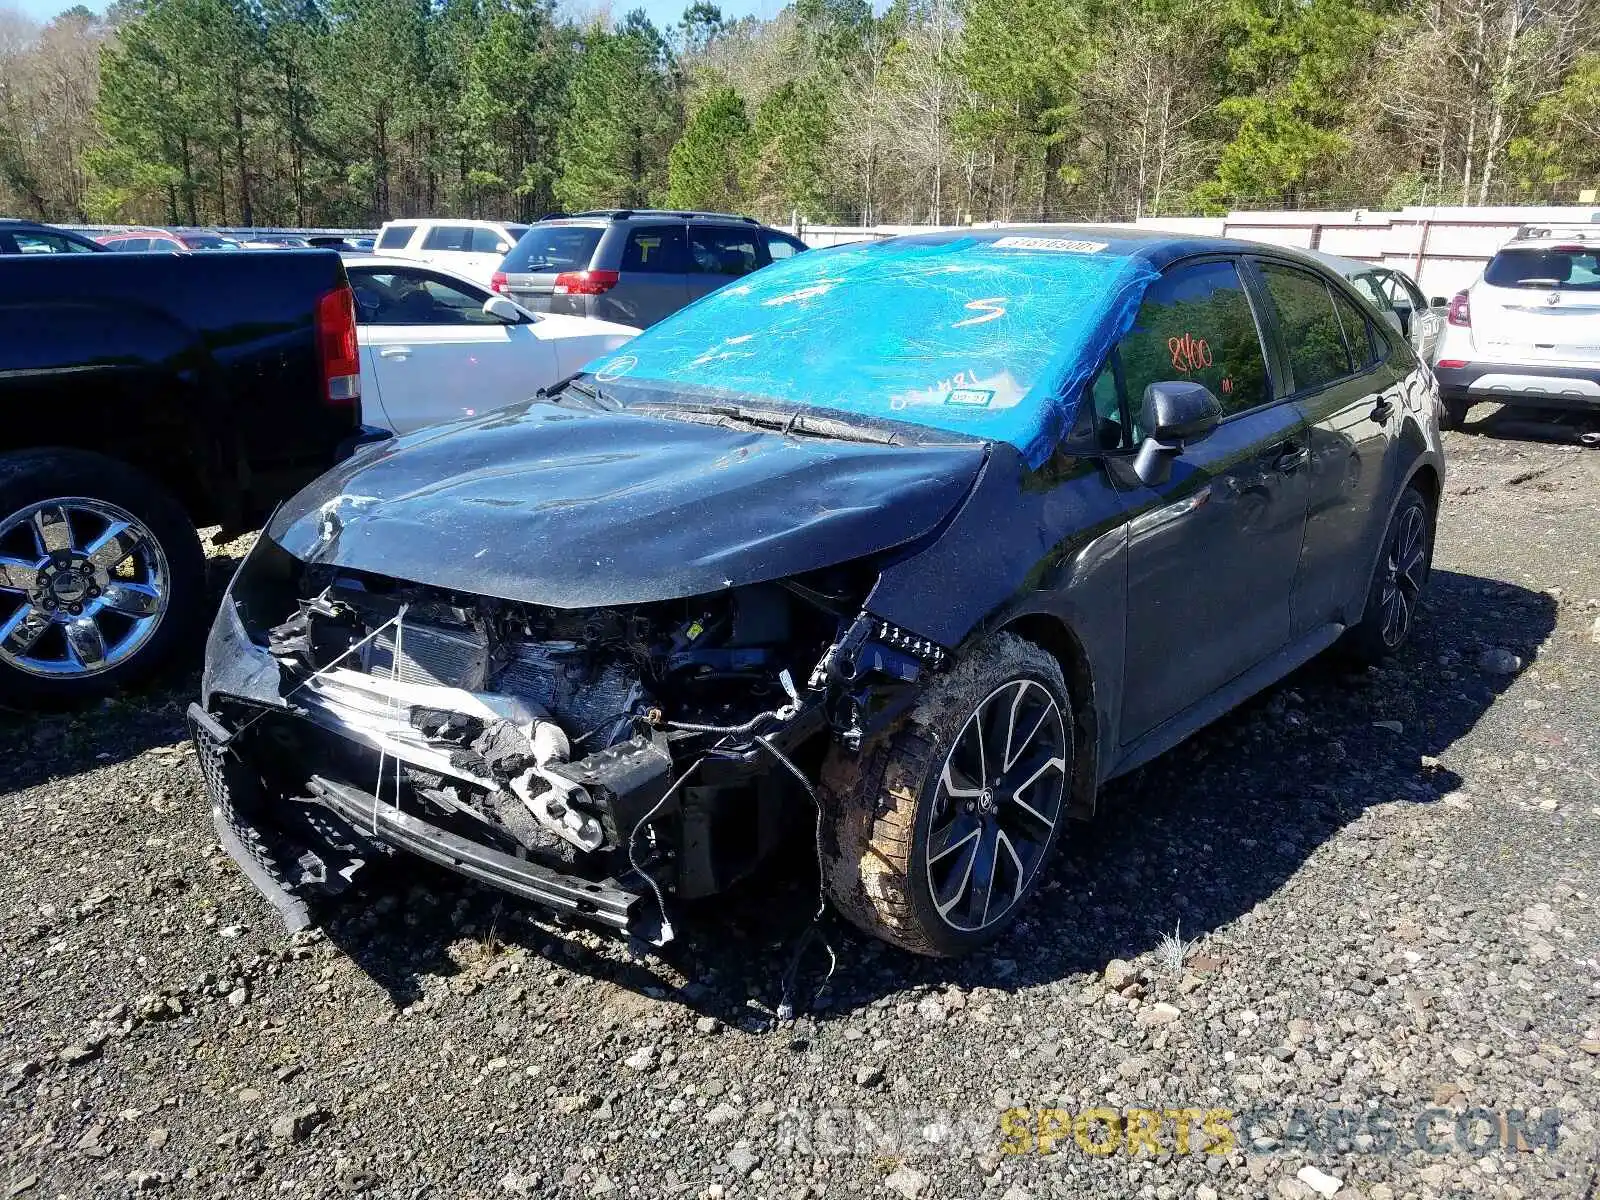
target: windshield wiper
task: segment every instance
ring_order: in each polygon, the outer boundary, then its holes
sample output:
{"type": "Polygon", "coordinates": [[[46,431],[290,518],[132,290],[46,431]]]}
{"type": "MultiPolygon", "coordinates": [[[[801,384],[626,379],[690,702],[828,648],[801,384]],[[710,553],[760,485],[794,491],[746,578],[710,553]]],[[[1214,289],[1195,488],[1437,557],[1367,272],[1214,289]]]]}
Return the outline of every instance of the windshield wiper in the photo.
{"type": "Polygon", "coordinates": [[[614,397],[604,392],[594,383],[575,378],[569,380],[559,392],[543,392],[547,398],[557,403],[561,403],[566,392],[570,391],[605,411],[620,411],[623,406],[614,397]]]}
{"type": "Polygon", "coordinates": [[[787,412],[753,408],[734,404],[655,404],[645,403],[631,406],[634,410],[645,410],[667,414],[679,414],[686,418],[735,423],[753,428],[776,431],[786,435],[801,434],[818,437],[891,445],[900,443],[899,436],[895,433],[858,425],[839,418],[796,410],[787,412]]]}

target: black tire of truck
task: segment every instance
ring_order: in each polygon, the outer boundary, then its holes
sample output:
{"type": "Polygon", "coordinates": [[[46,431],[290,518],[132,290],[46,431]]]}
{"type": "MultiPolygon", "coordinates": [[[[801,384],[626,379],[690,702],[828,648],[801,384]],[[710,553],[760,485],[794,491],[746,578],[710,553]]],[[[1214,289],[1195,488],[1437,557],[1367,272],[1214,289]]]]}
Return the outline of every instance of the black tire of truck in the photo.
{"type": "Polygon", "coordinates": [[[1073,770],[1072,711],[1061,668],[1054,656],[1017,635],[994,634],[929,684],[900,729],[855,754],[837,746],[830,749],[820,775],[824,814],[824,884],[839,913],[866,933],[921,956],[957,956],[996,939],[1016,919],[1037,886],[1066,819],[1073,770]],[[1049,764],[1037,778],[1022,783],[1042,763],[1049,764]]]}
{"type": "Polygon", "coordinates": [[[1441,430],[1448,431],[1461,429],[1465,423],[1471,405],[1467,399],[1444,399],[1441,405],[1439,417],[1439,425],[1441,430]]]}
{"type": "MultiPolygon", "coordinates": [[[[23,669],[0,652],[0,701],[14,706],[54,708],[74,705],[149,679],[201,644],[206,604],[205,557],[195,527],[177,500],[145,474],[122,462],[95,453],[71,449],[44,448],[0,455],[0,528],[12,517],[46,505],[49,500],[71,498],[112,506],[133,518],[158,548],[166,570],[162,589],[166,603],[153,630],[121,660],[101,670],[49,675],[23,669]]],[[[0,592],[0,627],[28,593],[14,589],[0,592]]]]}

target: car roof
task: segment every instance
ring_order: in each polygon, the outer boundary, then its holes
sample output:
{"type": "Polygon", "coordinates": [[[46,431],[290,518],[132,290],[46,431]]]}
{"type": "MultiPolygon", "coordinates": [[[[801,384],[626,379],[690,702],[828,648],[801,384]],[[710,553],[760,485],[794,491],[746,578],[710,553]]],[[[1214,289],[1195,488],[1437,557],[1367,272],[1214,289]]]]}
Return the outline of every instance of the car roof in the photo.
{"type": "Polygon", "coordinates": [[[967,241],[984,244],[1009,237],[1090,242],[1112,256],[1142,259],[1158,269],[1178,260],[1205,254],[1263,255],[1331,269],[1326,263],[1302,249],[1232,238],[1179,233],[1128,226],[1085,224],[1009,225],[975,227],[908,234],[878,241],[877,245],[935,245],[967,241]]]}
{"type": "Polygon", "coordinates": [[[675,210],[644,208],[623,208],[619,209],[596,209],[570,213],[552,213],[540,218],[536,224],[593,224],[603,222],[626,222],[636,219],[656,221],[664,219],[698,220],[756,226],[762,226],[756,218],[746,215],[700,210],[675,210]]]}
{"type": "Polygon", "coordinates": [[[1348,278],[1372,270],[1390,270],[1382,262],[1371,262],[1339,256],[1316,249],[1307,248],[1300,250],[1300,254],[1313,258],[1348,278]]]}
{"type": "Polygon", "coordinates": [[[471,218],[434,217],[398,218],[384,222],[384,227],[429,224],[449,224],[498,229],[516,225],[527,225],[531,222],[516,220],[498,220],[471,218]]]}

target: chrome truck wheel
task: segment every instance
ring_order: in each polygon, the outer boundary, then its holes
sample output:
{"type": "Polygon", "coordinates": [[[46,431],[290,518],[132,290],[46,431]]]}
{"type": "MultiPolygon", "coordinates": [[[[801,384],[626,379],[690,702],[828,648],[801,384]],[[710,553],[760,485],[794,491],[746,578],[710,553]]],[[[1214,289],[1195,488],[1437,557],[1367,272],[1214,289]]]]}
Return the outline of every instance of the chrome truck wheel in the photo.
{"type": "Polygon", "coordinates": [[[163,667],[186,642],[197,647],[204,632],[205,560],[192,522],[177,501],[149,478],[125,463],[88,452],[62,449],[0,454],[0,701],[15,706],[77,702],[115,690],[163,667]]]}
{"type": "Polygon", "coordinates": [[[0,606],[0,636],[0,661],[32,676],[90,676],[113,668],[138,652],[155,633],[168,608],[169,566],[161,545],[135,516],[115,504],[85,497],[55,497],[0,518],[0,606]]]}

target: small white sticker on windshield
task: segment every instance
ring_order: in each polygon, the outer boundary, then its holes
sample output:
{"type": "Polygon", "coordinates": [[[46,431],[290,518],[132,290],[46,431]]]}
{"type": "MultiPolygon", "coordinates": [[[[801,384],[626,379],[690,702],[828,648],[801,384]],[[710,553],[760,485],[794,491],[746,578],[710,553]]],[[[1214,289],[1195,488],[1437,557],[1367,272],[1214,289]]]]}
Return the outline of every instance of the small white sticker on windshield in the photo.
{"type": "Polygon", "coordinates": [[[994,390],[971,388],[958,388],[950,391],[946,394],[945,403],[949,404],[979,407],[988,407],[994,396],[994,390]]]}
{"type": "Polygon", "coordinates": [[[1108,243],[1087,240],[1014,235],[1009,235],[993,241],[992,245],[997,248],[1078,253],[1095,253],[1107,249],[1108,243]]]}

